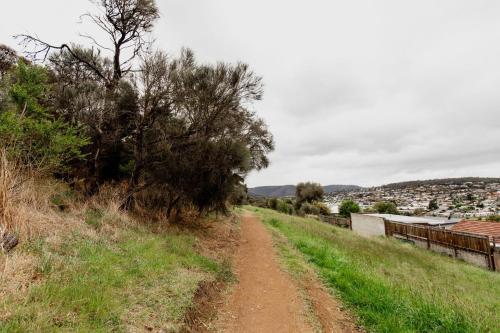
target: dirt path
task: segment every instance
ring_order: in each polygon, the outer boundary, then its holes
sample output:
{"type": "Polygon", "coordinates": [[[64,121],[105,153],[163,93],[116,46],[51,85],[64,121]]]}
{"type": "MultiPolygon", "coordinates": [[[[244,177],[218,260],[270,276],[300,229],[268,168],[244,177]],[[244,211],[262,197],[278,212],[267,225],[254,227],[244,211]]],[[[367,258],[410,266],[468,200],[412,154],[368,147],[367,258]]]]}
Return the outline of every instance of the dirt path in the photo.
{"type": "Polygon", "coordinates": [[[262,223],[254,216],[246,214],[242,216],[241,233],[241,243],[236,254],[235,265],[236,274],[239,281],[228,300],[219,313],[218,330],[223,332],[234,333],[242,332],[249,333],[255,332],[264,333],[313,332],[305,316],[305,307],[298,290],[291,278],[284,272],[280,268],[276,252],[273,245],[271,236],[262,223]]]}
{"type": "Polygon", "coordinates": [[[274,247],[271,235],[259,219],[249,213],[245,213],[242,217],[241,230],[241,241],[235,257],[235,269],[238,281],[228,300],[219,311],[218,319],[215,325],[218,332],[234,333],[243,332],[248,333],[257,332],[261,333],[316,332],[359,332],[354,322],[341,308],[340,304],[322,287],[320,282],[312,275],[297,283],[285,272],[280,267],[278,255],[274,247]],[[308,309],[314,313],[307,313],[306,304],[305,298],[309,305],[308,309]]]}

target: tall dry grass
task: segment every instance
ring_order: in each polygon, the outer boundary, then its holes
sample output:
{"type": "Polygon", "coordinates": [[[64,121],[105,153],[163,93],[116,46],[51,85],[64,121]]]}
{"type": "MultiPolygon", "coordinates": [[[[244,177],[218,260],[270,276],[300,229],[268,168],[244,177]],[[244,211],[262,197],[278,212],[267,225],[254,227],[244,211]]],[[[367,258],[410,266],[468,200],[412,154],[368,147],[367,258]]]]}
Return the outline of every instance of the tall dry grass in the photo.
{"type": "Polygon", "coordinates": [[[20,185],[20,180],[14,169],[10,164],[7,158],[5,150],[1,150],[0,153],[0,236],[4,232],[9,231],[13,232],[18,230],[21,226],[17,220],[15,205],[16,198],[16,194],[20,185]]]}
{"type": "MultiPolygon", "coordinates": [[[[0,150],[0,237],[3,230],[18,236],[20,243],[15,250],[6,255],[0,250],[0,299],[9,295],[18,295],[21,299],[32,283],[37,280],[39,266],[43,264],[45,252],[41,254],[26,249],[25,245],[46,243],[47,248],[57,248],[67,240],[75,232],[80,233],[85,237],[96,238],[98,232],[103,232],[110,236],[117,233],[118,225],[129,223],[128,215],[119,209],[121,191],[112,187],[103,189],[98,196],[88,199],[81,198],[64,183],[47,176],[36,173],[9,160],[4,151],[0,150]],[[86,220],[88,211],[96,209],[103,212],[102,221],[103,227],[99,231],[87,224],[86,220]]],[[[0,322],[2,319],[2,310],[0,306],[0,322]]]]}
{"type": "Polygon", "coordinates": [[[61,192],[66,186],[50,178],[43,177],[30,170],[30,168],[22,167],[16,163],[8,159],[5,151],[0,151],[0,230],[6,231],[16,234],[22,242],[28,240],[41,236],[46,236],[51,235],[58,230],[64,229],[68,223],[72,223],[71,217],[63,216],[55,209],[52,201],[53,197],[61,192]]]}

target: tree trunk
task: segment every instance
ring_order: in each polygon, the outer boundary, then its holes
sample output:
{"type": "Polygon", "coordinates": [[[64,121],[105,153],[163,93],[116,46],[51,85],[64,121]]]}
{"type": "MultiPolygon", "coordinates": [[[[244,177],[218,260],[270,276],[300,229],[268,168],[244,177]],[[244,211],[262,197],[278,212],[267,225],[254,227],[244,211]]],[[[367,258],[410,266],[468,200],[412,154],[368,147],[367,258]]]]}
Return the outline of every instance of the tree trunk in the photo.
{"type": "Polygon", "coordinates": [[[137,189],[142,171],[144,163],[144,132],[142,124],[141,124],[136,137],[134,151],[134,168],[128,185],[126,198],[121,208],[124,209],[129,210],[133,208],[135,204],[134,198],[133,196],[137,189]]]}

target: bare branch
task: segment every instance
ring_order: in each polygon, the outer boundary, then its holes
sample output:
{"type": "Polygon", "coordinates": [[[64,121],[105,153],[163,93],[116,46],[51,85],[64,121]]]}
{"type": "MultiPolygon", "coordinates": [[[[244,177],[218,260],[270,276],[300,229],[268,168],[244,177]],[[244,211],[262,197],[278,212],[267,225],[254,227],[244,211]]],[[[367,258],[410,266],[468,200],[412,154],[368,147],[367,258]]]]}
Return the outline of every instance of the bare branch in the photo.
{"type": "Polygon", "coordinates": [[[91,40],[95,45],[103,49],[107,50],[111,52],[114,52],[114,50],[108,47],[104,46],[98,42],[95,38],[89,35],[80,33],[79,36],[80,36],[87,39],[91,40]]]}

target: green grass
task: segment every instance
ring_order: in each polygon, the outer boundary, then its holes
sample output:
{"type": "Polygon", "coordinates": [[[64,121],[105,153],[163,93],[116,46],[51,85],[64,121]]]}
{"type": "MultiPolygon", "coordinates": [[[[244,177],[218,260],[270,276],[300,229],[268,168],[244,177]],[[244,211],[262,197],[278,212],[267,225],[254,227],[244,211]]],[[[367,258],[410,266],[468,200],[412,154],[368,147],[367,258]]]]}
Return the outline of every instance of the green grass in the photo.
{"type": "MultiPolygon", "coordinates": [[[[349,230],[337,228],[314,220],[290,216],[266,209],[247,207],[247,209],[257,213],[270,228],[283,234],[318,273],[332,293],[340,297],[345,304],[358,316],[360,321],[370,332],[500,332],[500,274],[492,272],[394,240],[381,237],[369,239],[357,235],[349,230]]],[[[286,256],[293,255],[293,251],[287,251],[286,256]]],[[[293,262],[291,258],[285,258],[289,262],[293,262]]]]}
{"type": "MultiPolygon", "coordinates": [[[[156,331],[177,332],[181,326],[184,314],[191,305],[194,294],[201,281],[213,279],[219,274],[227,275],[227,267],[202,256],[195,251],[195,238],[187,233],[154,234],[146,229],[123,229],[118,237],[112,239],[104,234],[91,238],[76,234],[57,246],[51,246],[42,241],[32,243],[20,250],[38,257],[39,261],[36,270],[40,283],[34,283],[26,295],[19,299],[14,295],[7,299],[0,299],[0,308],[10,315],[0,317],[0,332],[112,332],[143,331],[150,329],[156,331]]],[[[86,217],[91,220],[100,220],[96,214],[91,213],[86,217]]]]}

